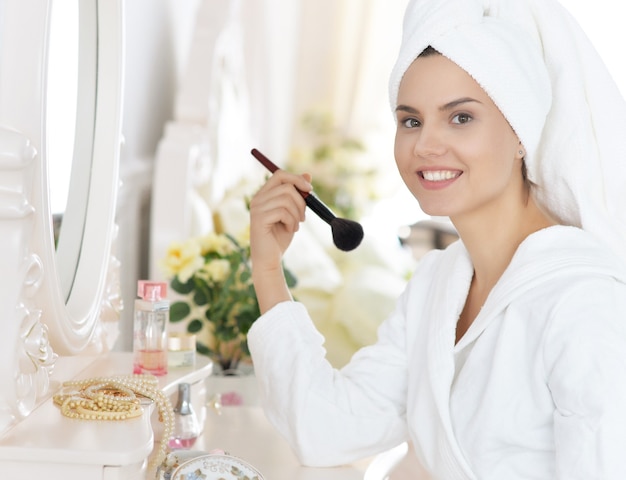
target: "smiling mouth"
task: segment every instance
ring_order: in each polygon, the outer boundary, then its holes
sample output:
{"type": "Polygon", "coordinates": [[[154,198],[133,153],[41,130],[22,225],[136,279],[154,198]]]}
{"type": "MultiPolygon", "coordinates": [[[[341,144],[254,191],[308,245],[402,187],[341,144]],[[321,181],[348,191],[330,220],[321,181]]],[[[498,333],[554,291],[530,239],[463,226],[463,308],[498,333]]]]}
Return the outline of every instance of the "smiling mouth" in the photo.
{"type": "Polygon", "coordinates": [[[460,176],[462,172],[460,171],[439,170],[439,171],[430,170],[428,171],[421,171],[417,173],[424,179],[428,181],[435,182],[440,182],[444,181],[451,180],[460,176]]]}

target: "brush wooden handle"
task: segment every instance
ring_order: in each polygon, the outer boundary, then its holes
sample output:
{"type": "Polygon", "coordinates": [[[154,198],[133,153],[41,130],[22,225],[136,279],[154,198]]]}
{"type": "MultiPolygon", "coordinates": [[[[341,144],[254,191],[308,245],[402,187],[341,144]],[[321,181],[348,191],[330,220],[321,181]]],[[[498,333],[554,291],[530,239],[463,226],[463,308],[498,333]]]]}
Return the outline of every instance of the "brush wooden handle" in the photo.
{"type": "MultiPolygon", "coordinates": [[[[307,206],[323,220],[331,226],[334,244],[340,249],[345,251],[349,251],[357,247],[363,238],[363,227],[358,223],[348,219],[337,218],[331,210],[319,199],[311,192],[304,192],[296,188],[305,200],[307,206]]],[[[273,173],[279,169],[275,164],[264,155],[256,149],[252,149],[251,154],[268,170],[273,173]]]]}
{"type": "MultiPolygon", "coordinates": [[[[332,211],[318,198],[312,192],[304,192],[296,188],[296,189],[305,200],[308,207],[312,210],[323,220],[327,223],[330,224],[336,217],[332,211]]],[[[264,166],[272,173],[279,169],[272,161],[256,149],[252,149],[251,154],[264,166]]]]}
{"type": "Polygon", "coordinates": [[[274,173],[277,169],[278,171],[278,166],[273,163],[272,161],[259,151],[255,148],[251,150],[251,154],[264,166],[272,173],[274,173]]]}
{"type": "MultiPolygon", "coordinates": [[[[251,150],[251,154],[269,171],[273,173],[279,169],[279,167],[263,154],[255,148],[251,150]]],[[[302,197],[306,199],[310,195],[309,192],[304,192],[296,188],[296,190],[300,193],[302,197]]]]}

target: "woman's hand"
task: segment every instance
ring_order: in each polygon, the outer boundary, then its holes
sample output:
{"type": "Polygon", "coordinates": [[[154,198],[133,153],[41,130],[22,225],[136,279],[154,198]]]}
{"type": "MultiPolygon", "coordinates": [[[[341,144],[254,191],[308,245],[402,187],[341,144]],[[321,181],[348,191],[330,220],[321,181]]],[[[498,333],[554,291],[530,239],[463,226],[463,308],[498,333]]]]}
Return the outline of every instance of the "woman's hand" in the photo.
{"type": "Polygon", "coordinates": [[[254,196],[250,205],[250,243],[254,285],[262,313],[279,302],[289,300],[291,296],[285,283],[282,268],[282,258],[301,222],[305,220],[306,202],[298,190],[308,193],[311,189],[310,174],[296,175],[278,169],[254,196]]]}

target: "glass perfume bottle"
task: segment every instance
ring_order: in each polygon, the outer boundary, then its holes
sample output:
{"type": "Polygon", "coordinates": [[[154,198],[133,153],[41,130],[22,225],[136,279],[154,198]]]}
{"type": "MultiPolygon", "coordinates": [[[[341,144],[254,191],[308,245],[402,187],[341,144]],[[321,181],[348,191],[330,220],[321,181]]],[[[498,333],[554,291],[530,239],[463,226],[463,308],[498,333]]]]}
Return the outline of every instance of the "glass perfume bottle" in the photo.
{"type": "Polygon", "coordinates": [[[173,433],[167,445],[172,449],[189,449],[193,447],[199,434],[199,427],[198,420],[190,401],[191,389],[190,384],[181,382],[178,386],[178,399],[174,411],[175,416],[173,433]]]}
{"type": "Polygon", "coordinates": [[[165,375],[167,371],[167,328],[169,321],[169,301],[165,299],[167,286],[166,282],[155,282],[140,280],[138,284],[138,297],[135,301],[133,349],[133,373],[138,374],[146,373],[156,375],[165,375]]]}

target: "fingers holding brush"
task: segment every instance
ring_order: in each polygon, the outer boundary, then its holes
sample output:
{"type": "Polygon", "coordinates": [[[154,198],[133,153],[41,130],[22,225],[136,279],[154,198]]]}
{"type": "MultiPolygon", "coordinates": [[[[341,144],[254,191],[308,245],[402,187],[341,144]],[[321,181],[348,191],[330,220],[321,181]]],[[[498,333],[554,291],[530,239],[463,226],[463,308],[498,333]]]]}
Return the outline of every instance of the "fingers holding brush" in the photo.
{"type": "Polygon", "coordinates": [[[306,203],[299,191],[310,191],[309,177],[299,176],[278,170],[255,195],[250,203],[250,240],[253,281],[261,313],[265,312],[279,303],[291,300],[291,295],[284,277],[282,265],[282,257],[304,217],[306,203]]]}
{"type": "Polygon", "coordinates": [[[280,264],[283,254],[291,242],[294,234],[298,229],[305,216],[306,203],[299,191],[307,192],[311,190],[311,186],[309,182],[310,176],[301,176],[278,170],[254,196],[250,205],[250,211],[251,223],[250,227],[252,260],[257,266],[262,265],[273,268],[280,264]]]}

